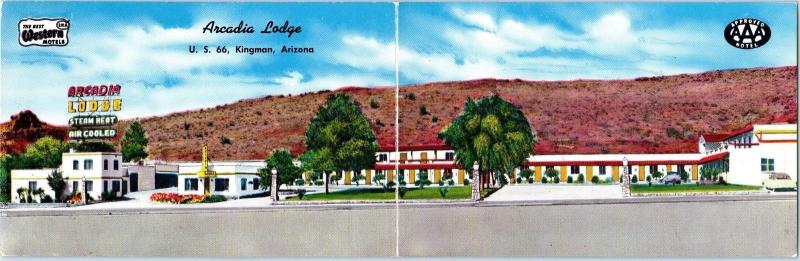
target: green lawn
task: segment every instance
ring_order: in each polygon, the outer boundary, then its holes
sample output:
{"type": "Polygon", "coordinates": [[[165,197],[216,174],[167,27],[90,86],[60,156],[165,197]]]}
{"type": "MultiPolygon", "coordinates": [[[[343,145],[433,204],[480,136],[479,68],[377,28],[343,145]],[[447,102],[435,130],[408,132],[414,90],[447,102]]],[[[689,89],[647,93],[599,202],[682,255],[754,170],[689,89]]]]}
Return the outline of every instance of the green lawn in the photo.
{"type": "MultiPolygon", "coordinates": [[[[381,188],[367,188],[365,189],[351,189],[343,191],[334,192],[327,194],[322,193],[305,195],[304,200],[395,200],[394,190],[386,192],[381,188]]],[[[413,188],[408,188],[408,191],[401,200],[438,199],[443,199],[439,192],[439,188],[437,184],[423,189],[413,188]]],[[[446,199],[469,199],[471,196],[471,186],[453,186],[449,188],[446,199]]],[[[293,201],[297,201],[300,199],[292,197],[287,200],[293,201]]]]}
{"type": "Polygon", "coordinates": [[[646,184],[631,184],[631,193],[674,193],[697,192],[715,192],[738,191],[744,191],[759,190],[763,188],[760,186],[732,185],[708,185],[686,184],[675,185],[653,184],[651,187],[646,184]]]}

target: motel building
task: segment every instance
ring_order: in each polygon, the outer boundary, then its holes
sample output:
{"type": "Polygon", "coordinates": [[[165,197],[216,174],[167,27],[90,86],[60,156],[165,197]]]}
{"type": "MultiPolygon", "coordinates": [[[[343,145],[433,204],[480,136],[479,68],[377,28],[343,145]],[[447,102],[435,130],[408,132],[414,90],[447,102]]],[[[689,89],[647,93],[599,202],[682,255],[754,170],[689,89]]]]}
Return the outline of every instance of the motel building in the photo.
{"type": "MultiPolygon", "coordinates": [[[[706,167],[716,167],[722,169],[722,175],[726,182],[733,184],[750,185],[762,185],[762,181],[766,176],[763,172],[784,172],[790,175],[793,180],[797,181],[797,124],[766,124],[747,126],[729,133],[704,135],[698,140],[698,153],[654,154],[628,153],[614,154],[557,154],[532,156],[507,177],[510,183],[514,183],[521,169],[527,168],[532,170],[535,183],[539,183],[545,172],[549,169],[557,170],[561,183],[565,183],[569,175],[576,181],[579,174],[584,174],[586,184],[595,176],[602,180],[618,183],[625,172],[636,175],[639,183],[646,183],[646,177],[657,171],[665,175],[670,172],[685,172],[690,182],[699,181],[701,170],[706,167]]],[[[360,173],[366,177],[365,184],[370,186],[372,174],[384,174],[387,180],[395,180],[400,174],[410,187],[424,171],[434,185],[447,176],[451,177],[455,184],[463,184],[470,176],[463,167],[455,163],[455,151],[445,144],[423,145],[401,146],[397,151],[392,147],[384,147],[376,154],[377,162],[373,170],[364,170],[360,173]],[[396,162],[399,170],[394,170],[396,162]]],[[[345,185],[352,185],[353,173],[345,170],[343,179],[345,185]]]]}
{"type": "MultiPolygon", "coordinates": [[[[721,174],[727,183],[761,186],[766,172],[785,172],[797,181],[797,124],[766,124],[762,125],[749,125],[729,133],[703,135],[698,141],[698,153],[658,154],[621,153],[617,154],[552,154],[531,156],[510,174],[506,174],[510,183],[514,183],[522,168],[532,169],[534,181],[538,184],[547,169],[556,170],[563,184],[570,175],[575,180],[582,173],[589,184],[594,176],[609,183],[619,183],[622,175],[626,172],[637,176],[638,182],[645,183],[647,176],[657,171],[666,174],[670,172],[685,172],[689,182],[698,182],[702,168],[713,167],[723,170],[721,174]]],[[[177,193],[184,194],[222,195],[230,198],[236,198],[263,193],[259,186],[259,170],[266,167],[264,160],[250,160],[213,162],[208,160],[207,150],[204,145],[202,162],[160,162],[163,175],[169,177],[169,173],[177,172],[177,193]]],[[[365,179],[362,185],[378,186],[372,179],[373,175],[384,174],[384,183],[390,180],[397,181],[402,176],[408,186],[413,186],[421,173],[427,173],[429,179],[434,185],[449,176],[457,185],[462,185],[471,178],[466,169],[455,162],[455,151],[445,144],[400,146],[396,151],[394,147],[382,147],[376,154],[375,168],[360,171],[365,179]]],[[[61,170],[67,184],[65,194],[85,189],[92,198],[99,200],[101,193],[115,191],[119,197],[129,192],[129,173],[136,174],[137,188],[147,190],[153,187],[142,172],[143,168],[129,165],[123,166],[121,153],[90,152],[82,153],[70,152],[63,154],[61,170]]],[[[31,191],[41,187],[51,197],[56,197],[45,180],[54,169],[38,169],[34,170],[12,170],[12,202],[20,203],[17,188],[24,187],[31,191]]],[[[355,186],[353,171],[343,171],[341,186],[355,186]]],[[[302,175],[308,179],[308,172],[302,175]]]]}
{"type": "Polygon", "coordinates": [[[20,203],[20,199],[16,189],[23,187],[31,191],[41,188],[45,194],[56,200],[55,193],[47,183],[47,177],[54,171],[61,171],[66,185],[63,195],[68,195],[78,191],[96,200],[100,200],[103,192],[110,193],[114,192],[119,197],[128,193],[128,179],[126,171],[122,168],[122,153],[96,152],[69,152],[62,154],[62,164],[59,168],[41,169],[17,169],[11,170],[11,194],[13,203],[20,203]]]}
{"type": "Polygon", "coordinates": [[[234,161],[212,162],[208,160],[207,148],[204,144],[203,149],[202,162],[186,163],[178,163],[178,193],[186,194],[221,195],[230,198],[236,198],[255,194],[264,193],[259,187],[259,169],[264,168],[266,166],[263,160],[244,161],[234,161]]]}

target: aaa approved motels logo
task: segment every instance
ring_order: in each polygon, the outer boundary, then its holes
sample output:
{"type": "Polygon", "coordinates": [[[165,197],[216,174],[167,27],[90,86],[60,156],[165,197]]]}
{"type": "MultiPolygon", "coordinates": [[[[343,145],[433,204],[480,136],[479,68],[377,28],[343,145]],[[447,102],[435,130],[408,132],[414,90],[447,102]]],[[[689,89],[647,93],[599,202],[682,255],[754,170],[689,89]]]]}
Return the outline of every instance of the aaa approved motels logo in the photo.
{"type": "Polygon", "coordinates": [[[767,43],[771,37],[771,28],[765,23],[757,19],[749,18],[741,18],[730,22],[726,27],[724,32],[724,36],[727,42],[732,46],[741,49],[752,49],[760,47],[767,43]]]}
{"type": "Polygon", "coordinates": [[[20,20],[19,25],[19,44],[22,46],[65,46],[69,43],[68,34],[70,24],[69,20],[62,18],[41,18],[37,19],[29,18],[27,19],[20,20]]]}

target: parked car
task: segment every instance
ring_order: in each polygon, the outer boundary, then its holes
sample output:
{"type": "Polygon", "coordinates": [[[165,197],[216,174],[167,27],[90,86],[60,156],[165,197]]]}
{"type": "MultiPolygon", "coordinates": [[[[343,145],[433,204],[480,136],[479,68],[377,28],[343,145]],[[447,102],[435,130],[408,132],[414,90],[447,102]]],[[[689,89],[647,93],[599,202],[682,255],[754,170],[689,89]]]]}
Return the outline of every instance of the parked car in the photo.
{"type": "Polygon", "coordinates": [[[763,179],[762,184],[766,189],[771,190],[779,190],[783,189],[790,190],[797,190],[797,182],[792,180],[788,174],[780,172],[765,172],[769,175],[763,179]]]}
{"type": "Polygon", "coordinates": [[[668,172],[661,180],[662,183],[667,184],[671,184],[669,183],[676,184],[681,184],[682,180],[680,174],[677,172],[668,172]]]}

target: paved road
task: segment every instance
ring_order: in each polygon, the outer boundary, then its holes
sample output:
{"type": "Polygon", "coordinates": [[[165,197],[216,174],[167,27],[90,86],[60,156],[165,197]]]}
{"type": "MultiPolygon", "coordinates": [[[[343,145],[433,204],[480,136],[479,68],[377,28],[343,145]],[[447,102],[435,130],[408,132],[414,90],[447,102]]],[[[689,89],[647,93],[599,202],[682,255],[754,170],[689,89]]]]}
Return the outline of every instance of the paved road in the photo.
{"type": "Polygon", "coordinates": [[[515,185],[509,185],[505,186],[485,199],[487,201],[507,201],[530,200],[560,200],[583,199],[618,199],[623,198],[622,188],[618,185],[580,185],[562,184],[558,185],[554,184],[517,184],[515,185]]]}
{"type": "MultiPolygon", "coordinates": [[[[512,204],[400,205],[400,256],[606,256],[733,257],[792,256],[797,252],[796,199],[764,199],[763,200],[546,205],[530,204],[526,205],[512,204]]],[[[283,207],[206,211],[158,212],[146,214],[127,213],[110,215],[94,213],[60,216],[0,216],[0,252],[5,255],[192,256],[393,256],[395,252],[395,208],[386,205],[363,207],[344,206],[332,207],[283,207]]]]}

